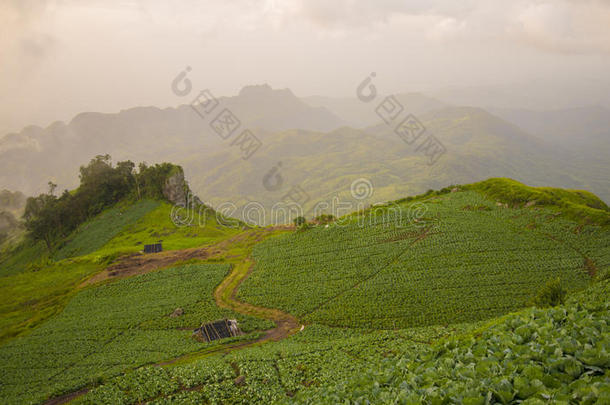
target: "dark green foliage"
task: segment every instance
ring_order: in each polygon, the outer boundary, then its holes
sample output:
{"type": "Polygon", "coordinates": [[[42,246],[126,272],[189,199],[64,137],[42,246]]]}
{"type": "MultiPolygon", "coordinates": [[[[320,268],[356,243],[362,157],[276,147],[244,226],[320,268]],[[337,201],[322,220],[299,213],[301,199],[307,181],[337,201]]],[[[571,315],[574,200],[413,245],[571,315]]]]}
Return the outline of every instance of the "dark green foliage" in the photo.
{"type": "Polygon", "coordinates": [[[537,293],[533,300],[534,305],[541,308],[563,304],[567,291],[563,287],[559,278],[557,278],[547,282],[537,293]]]}
{"type": "Polygon", "coordinates": [[[312,228],[314,226],[311,223],[305,222],[299,226],[297,232],[302,232],[312,228]]]}
{"type": "Polygon", "coordinates": [[[152,166],[147,166],[146,163],[140,163],[138,173],[133,175],[137,180],[137,188],[136,192],[140,193],[137,198],[164,199],[163,189],[166,179],[175,173],[183,171],[181,167],[168,163],[163,163],[152,166]]]}
{"type": "Polygon", "coordinates": [[[167,163],[158,164],[150,167],[143,163],[139,167],[139,172],[135,172],[135,164],[130,161],[119,162],[113,166],[109,155],[98,155],[86,166],[80,167],[80,186],[73,192],[66,191],[59,197],[54,196],[55,184],[49,183],[49,193],[27,199],[24,216],[25,226],[31,239],[44,241],[49,251],[53,250],[58,241],[66,237],[82,223],[125,198],[140,199],[144,198],[157,199],[163,199],[163,187],[167,178],[172,174],[183,169],[178,166],[167,163]]]}
{"type": "Polygon", "coordinates": [[[295,226],[299,227],[306,223],[306,221],[305,217],[301,216],[297,216],[293,221],[295,225],[295,226]]]}

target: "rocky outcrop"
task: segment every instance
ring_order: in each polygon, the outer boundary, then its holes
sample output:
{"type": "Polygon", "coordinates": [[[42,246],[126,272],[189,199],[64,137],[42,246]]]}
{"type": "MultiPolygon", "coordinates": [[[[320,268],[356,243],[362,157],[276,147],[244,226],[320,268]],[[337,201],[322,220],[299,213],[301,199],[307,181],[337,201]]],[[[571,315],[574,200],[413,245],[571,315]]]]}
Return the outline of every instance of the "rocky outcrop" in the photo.
{"type": "Polygon", "coordinates": [[[187,189],[183,171],[181,170],[177,170],[168,176],[163,187],[163,194],[165,198],[173,204],[181,206],[185,206],[186,202],[186,189],[187,189]]]}

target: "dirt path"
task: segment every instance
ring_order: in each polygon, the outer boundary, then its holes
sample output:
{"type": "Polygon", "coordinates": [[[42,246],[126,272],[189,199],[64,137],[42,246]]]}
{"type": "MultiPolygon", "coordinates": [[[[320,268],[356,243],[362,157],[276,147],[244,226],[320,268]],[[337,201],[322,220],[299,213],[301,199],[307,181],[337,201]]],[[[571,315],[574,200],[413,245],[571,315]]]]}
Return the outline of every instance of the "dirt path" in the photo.
{"type": "Polygon", "coordinates": [[[226,257],[228,249],[236,245],[252,245],[261,241],[270,234],[278,230],[288,230],[293,228],[289,226],[276,226],[259,229],[252,229],[238,234],[230,238],[208,246],[195,248],[167,251],[150,254],[136,253],[120,259],[102,271],[96,274],[85,281],[79,286],[80,288],[110,279],[117,279],[129,277],[154,271],[159,269],[168,267],[177,263],[195,259],[201,260],[226,258],[229,262],[236,258],[226,257]]]}
{"type": "Polygon", "coordinates": [[[254,262],[248,258],[234,266],[231,272],[214,291],[214,295],[216,303],[219,307],[231,309],[240,313],[269,320],[275,323],[276,327],[265,331],[263,335],[255,339],[243,342],[238,342],[231,344],[223,345],[201,353],[190,353],[180,357],[157,364],[160,366],[166,366],[194,356],[208,356],[212,354],[227,353],[260,344],[269,341],[278,341],[287,338],[287,337],[300,331],[302,326],[294,316],[276,309],[255,306],[238,300],[236,297],[239,288],[243,282],[252,273],[254,262]]]}
{"type": "MultiPolygon", "coordinates": [[[[269,341],[278,341],[298,332],[302,328],[297,319],[290,314],[274,309],[256,306],[237,300],[237,291],[245,279],[251,274],[254,264],[251,258],[244,256],[252,250],[247,248],[243,255],[227,256],[229,248],[240,244],[250,247],[264,239],[275,231],[292,229],[292,227],[271,227],[241,233],[231,238],[210,246],[205,247],[163,252],[155,254],[135,254],[122,259],[85,281],[80,287],[83,287],[107,280],[124,278],[146,273],[169,266],[176,263],[194,259],[202,260],[225,257],[233,265],[231,273],[218,285],[214,292],[215,301],[219,307],[228,308],[240,313],[269,320],[275,323],[276,327],[266,331],[258,338],[243,342],[235,342],[216,347],[206,351],[187,354],[174,359],[157,364],[159,366],[166,366],[197,355],[207,356],[212,354],[227,353],[263,343],[269,341]]],[[[68,403],[89,392],[90,388],[84,388],[80,390],[47,400],[43,405],[59,405],[68,403]]]]}
{"type": "Polygon", "coordinates": [[[238,289],[246,278],[253,272],[254,262],[249,258],[235,267],[229,276],[225,278],[215,291],[214,295],[218,306],[231,309],[237,312],[267,319],[275,323],[277,328],[266,331],[265,335],[259,339],[259,342],[270,340],[275,341],[283,339],[297,332],[301,326],[295,317],[285,312],[275,309],[255,306],[238,300],[237,295],[238,289]]]}

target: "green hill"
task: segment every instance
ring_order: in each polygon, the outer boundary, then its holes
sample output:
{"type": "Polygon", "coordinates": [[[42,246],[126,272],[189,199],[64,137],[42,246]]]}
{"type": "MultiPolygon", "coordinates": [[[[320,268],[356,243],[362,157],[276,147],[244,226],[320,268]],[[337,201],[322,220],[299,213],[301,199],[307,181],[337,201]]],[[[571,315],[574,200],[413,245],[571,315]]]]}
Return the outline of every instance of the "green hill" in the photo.
{"type": "Polygon", "coordinates": [[[537,197],[542,204],[550,202],[542,196],[556,194],[558,203],[595,211],[608,224],[610,210],[585,207],[583,201],[601,208],[606,205],[591,194],[548,189],[538,190],[522,186],[510,180],[492,180],[466,187],[483,190],[496,198],[510,196],[511,187],[516,191],[510,201],[518,206],[507,209],[474,190],[437,194],[375,208],[342,223],[275,238],[254,248],[255,270],[240,289],[240,299],[256,304],[273,306],[293,314],[306,322],[333,326],[388,329],[475,321],[494,317],[528,305],[538,290],[548,279],[559,278],[568,289],[577,290],[585,287],[592,272],[610,266],[610,229],[597,225],[581,226],[563,216],[555,217],[556,211],[545,207],[524,207],[525,203],[537,197]]]}
{"type": "Polygon", "coordinates": [[[610,209],[589,192],[529,187],[510,179],[495,178],[469,185],[452,187],[379,205],[341,217],[328,224],[310,224],[297,230],[224,226],[211,216],[208,222],[178,228],[170,219],[172,206],[164,200],[125,199],[83,222],[49,254],[42,242],[21,244],[2,265],[0,298],[0,395],[7,404],[36,403],[79,391],[72,399],[81,404],[196,403],[324,403],[401,401],[405,403],[537,403],[544,400],[603,403],[609,391],[608,275],[610,271],[610,209]],[[237,318],[245,335],[209,344],[193,341],[190,330],[204,322],[222,318],[237,318]],[[142,244],[162,240],[167,253],[140,255],[142,244]],[[184,310],[182,317],[168,317],[177,307],[184,310]]]}
{"type": "Polygon", "coordinates": [[[426,129],[425,135],[432,134],[443,143],[446,151],[432,166],[427,155],[417,149],[419,142],[409,145],[402,141],[394,131],[394,126],[382,124],[361,130],[345,127],[326,133],[301,130],[293,130],[276,133],[262,132],[258,134],[264,145],[249,160],[242,160],[234,147],[213,153],[207,160],[196,154],[182,162],[186,172],[192,174],[191,187],[213,207],[229,202],[241,207],[254,200],[266,207],[269,218],[272,205],[283,199],[293,185],[299,185],[310,197],[306,209],[321,201],[330,202],[336,195],[341,201],[356,202],[350,195],[350,184],[360,178],[367,178],[373,186],[373,193],[364,203],[372,203],[388,201],[403,195],[414,195],[453,184],[465,184],[484,180],[491,177],[509,177],[533,186],[548,186],[591,190],[608,202],[610,188],[604,180],[608,167],[600,163],[574,164],[568,153],[529,135],[517,127],[478,108],[452,107],[425,113],[418,117],[426,129]],[[263,183],[264,176],[281,162],[279,173],[284,181],[278,189],[266,189],[263,183]]]}
{"type": "MultiPolygon", "coordinates": [[[[164,109],[149,107],[134,108],[115,114],[85,113],[77,115],[69,124],[56,123],[46,128],[28,127],[18,134],[12,134],[0,139],[0,181],[7,187],[19,188],[28,193],[40,192],[50,179],[63,188],[74,188],[78,184],[77,169],[86,160],[76,161],[75,156],[87,157],[105,151],[116,158],[152,162],[170,159],[183,167],[190,180],[192,190],[213,207],[229,202],[242,206],[253,200],[269,208],[283,197],[293,185],[300,185],[314,201],[329,199],[338,194],[343,199],[349,196],[349,186],[356,178],[368,178],[376,188],[370,203],[390,200],[402,195],[412,195],[454,184],[466,184],[494,177],[510,177],[528,184],[590,190],[610,202],[607,159],[575,154],[571,144],[558,144],[552,139],[541,140],[520,128],[480,108],[450,106],[418,94],[396,95],[405,107],[403,115],[414,113],[426,129],[425,137],[432,134],[446,147],[446,152],[433,166],[419,148],[421,141],[406,145],[395,132],[396,122],[386,126],[375,111],[375,105],[353,100],[319,100],[319,105],[344,111],[349,122],[345,123],[326,109],[309,107],[288,90],[272,90],[265,86],[246,87],[238,96],[220,99],[242,122],[242,129],[249,128],[263,145],[246,161],[235,137],[224,141],[189,105],[164,109]],[[276,190],[265,189],[262,178],[281,161],[283,186],[276,190]]],[[[577,141],[583,136],[574,133],[569,137],[577,141]]]]}

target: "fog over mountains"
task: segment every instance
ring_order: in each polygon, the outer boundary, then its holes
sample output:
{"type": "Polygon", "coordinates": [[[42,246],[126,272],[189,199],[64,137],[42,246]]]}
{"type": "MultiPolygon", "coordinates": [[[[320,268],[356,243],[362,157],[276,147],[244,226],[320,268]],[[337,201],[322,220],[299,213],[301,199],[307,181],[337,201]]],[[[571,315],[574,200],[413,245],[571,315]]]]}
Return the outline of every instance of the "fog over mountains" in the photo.
{"type": "Polygon", "coordinates": [[[58,183],[60,191],[77,186],[76,170],[97,154],[110,154],[114,161],[127,160],[149,162],[171,161],[183,166],[191,186],[201,199],[214,205],[229,201],[239,206],[253,200],[268,206],[279,200],[294,186],[300,186],[310,197],[309,204],[335,195],[348,196],[351,182],[359,178],[370,179],[375,191],[368,202],[381,201],[459,183],[468,183],[495,176],[510,177],[529,184],[587,189],[610,201],[610,180],[607,160],[610,116],[604,107],[584,107],[552,111],[497,109],[490,111],[477,107],[456,106],[419,93],[405,93],[394,95],[406,114],[411,113],[425,128],[425,134],[433,135],[446,149],[433,165],[416,143],[408,144],[395,131],[397,122],[384,123],[377,107],[384,97],[379,95],[374,103],[365,103],[356,98],[309,97],[299,98],[288,89],[272,89],[269,85],[245,86],[236,96],[218,98],[220,108],[228,108],[241,123],[240,129],[230,139],[222,139],[188,103],[175,108],[137,107],[112,114],[89,112],[79,114],[68,123],[56,122],[45,128],[30,126],[0,138],[0,189],[18,190],[30,195],[45,191],[49,180],[58,183]],[[233,141],[244,128],[251,130],[263,145],[247,160],[233,141]],[[272,187],[264,184],[263,179],[275,167],[281,179],[272,187]]]}

